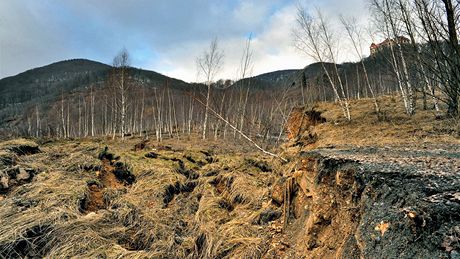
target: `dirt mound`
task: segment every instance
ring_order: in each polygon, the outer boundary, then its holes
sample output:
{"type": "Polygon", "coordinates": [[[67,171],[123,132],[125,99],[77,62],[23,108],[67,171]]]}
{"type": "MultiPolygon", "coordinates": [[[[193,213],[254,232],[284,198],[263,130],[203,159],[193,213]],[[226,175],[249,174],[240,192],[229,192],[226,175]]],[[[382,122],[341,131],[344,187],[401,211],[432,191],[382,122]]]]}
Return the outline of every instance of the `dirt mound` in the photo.
{"type": "Polygon", "coordinates": [[[289,116],[288,120],[286,124],[286,129],[288,136],[289,143],[294,146],[301,145],[303,146],[308,145],[315,143],[318,139],[318,134],[314,130],[315,126],[322,123],[326,122],[326,119],[321,116],[321,113],[313,109],[311,110],[306,110],[303,108],[293,108],[289,116]]]}
{"type": "Polygon", "coordinates": [[[80,208],[79,208],[81,212],[86,213],[97,211],[101,209],[105,209],[107,207],[107,203],[104,199],[103,192],[103,188],[104,188],[101,183],[94,181],[92,181],[88,183],[88,192],[87,196],[83,199],[81,200],[80,204],[80,208]]]}

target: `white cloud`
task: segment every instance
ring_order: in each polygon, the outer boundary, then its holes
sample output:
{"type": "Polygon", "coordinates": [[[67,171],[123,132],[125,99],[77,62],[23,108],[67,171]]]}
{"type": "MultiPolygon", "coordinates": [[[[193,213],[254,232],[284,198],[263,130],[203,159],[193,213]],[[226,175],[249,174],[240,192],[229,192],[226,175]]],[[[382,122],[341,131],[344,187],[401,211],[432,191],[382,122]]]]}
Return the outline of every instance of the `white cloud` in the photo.
{"type": "MultiPolygon", "coordinates": [[[[86,58],[109,63],[120,48],[126,47],[132,55],[133,66],[154,70],[161,73],[188,81],[196,81],[197,77],[195,59],[208,47],[211,40],[217,36],[221,46],[225,52],[225,65],[218,78],[237,78],[237,70],[248,34],[253,33],[254,70],[253,75],[281,69],[300,68],[313,61],[294,48],[291,32],[295,24],[296,0],[226,0],[216,1],[192,0],[188,1],[176,0],[163,1],[137,0],[129,3],[123,0],[78,0],[58,1],[50,0],[39,3],[33,0],[0,0],[0,77],[11,75],[34,67],[69,58],[86,58]]],[[[336,18],[339,13],[365,19],[365,0],[309,0],[304,2],[310,7],[318,6],[322,8],[328,17],[336,18]]]]}
{"type": "MultiPolygon", "coordinates": [[[[252,42],[253,60],[253,75],[259,74],[276,70],[296,68],[301,68],[312,61],[304,56],[293,47],[291,31],[295,23],[295,14],[296,9],[295,5],[291,4],[277,11],[265,18],[265,22],[260,33],[254,34],[252,42]]],[[[191,41],[186,43],[181,44],[175,48],[165,52],[161,55],[159,59],[150,63],[149,68],[160,71],[164,69],[164,73],[170,76],[177,77],[189,82],[197,80],[197,70],[195,60],[209,46],[209,41],[191,41]]],[[[219,38],[220,47],[224,50],[225,54],[223,70],[218,74],[218,78],[224,78],[237,79],[239,66],[246,40],[245,34],[238,37],[236,36],[224,38],[219,38]]],[[[247,4],[238,10],[244,9],[245,16],[250,16],[247,4]]],[[[269,13],[267,8],[263,13],[269,13]]],[[[234,15],[240,15],[239,11],[234,15]]],[[[261,12],[260,10],[255,13],[261,12]]]]}

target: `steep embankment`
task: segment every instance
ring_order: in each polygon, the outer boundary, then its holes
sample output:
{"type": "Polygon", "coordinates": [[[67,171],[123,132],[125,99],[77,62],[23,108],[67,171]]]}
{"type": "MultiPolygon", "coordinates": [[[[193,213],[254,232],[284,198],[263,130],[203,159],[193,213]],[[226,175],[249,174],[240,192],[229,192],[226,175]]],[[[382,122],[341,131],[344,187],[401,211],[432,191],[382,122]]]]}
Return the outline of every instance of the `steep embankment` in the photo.
{"type": "Polygon", "coordinates": [[[446,145],[419,150],[400,148],[361,148],[340,150],[334,149],[323,149],[301,153],[292,172],[281,178],[275,186],[272,195],[274,199],[284,203],[285,231],[274,236],[277,245],[268,254],[274,257],[301,258],[450,258],[456,258],[460,250],[459,240],[460,234],[460,154],[457,146],[446,145]]]}
{"type": "Polygon", "coordinates": [[[328,103],[319,104],[315,109],[298,108],[293,110],[287,124],[289,142],[285,144],[285,156],[290,158],[291,166],[273,187],[272,199],[283,204],[285,222],[278,222],[286,230],[274,237],[276,245],[269,253],[274,257],[301,258],[458,258],[460,249],[460,147],[454,119],[437,118],[432,110],[418,111],[417,116],[405,116],[394,97],[384,97],[379,100],[383,108],[380,118],[373,112],[368,100],[356,100],[351,102],[353,121],[342,120],[339,106],[328,103]],[[387,113],[387,109],[391,109],[393,113],[387,113]]]}

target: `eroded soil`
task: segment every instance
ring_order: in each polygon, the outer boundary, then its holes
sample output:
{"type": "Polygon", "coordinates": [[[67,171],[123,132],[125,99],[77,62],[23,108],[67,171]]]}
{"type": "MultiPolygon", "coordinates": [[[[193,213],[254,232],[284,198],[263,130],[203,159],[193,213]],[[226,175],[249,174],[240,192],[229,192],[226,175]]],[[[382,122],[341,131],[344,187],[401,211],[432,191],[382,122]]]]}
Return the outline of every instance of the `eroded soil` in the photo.
{"type": "Polygon", "coordinates": [[[0,216],[5,223],[0,228],[0,257],[11,258],[36,257],[102,257],[223,258],[456,258],[460,250],[460,155],[457,145],[420,146],[415,148],[391,147],[369,148],[349,147],[321,149],[299,153],[284,154],[291,162],[285,163],[253,153],[206,144],[162,143],[132,139],[122,143],[102,140],[51,142],[39,147],[41,152],[33,154],[13,155],[11,150],[0,150],[5,161],[14,156],[14,162],[3,166],[1,170],[8,170],[15,166],[34,170],[34,177],[17,185],[2,194],[0,201],[0,216]]]}

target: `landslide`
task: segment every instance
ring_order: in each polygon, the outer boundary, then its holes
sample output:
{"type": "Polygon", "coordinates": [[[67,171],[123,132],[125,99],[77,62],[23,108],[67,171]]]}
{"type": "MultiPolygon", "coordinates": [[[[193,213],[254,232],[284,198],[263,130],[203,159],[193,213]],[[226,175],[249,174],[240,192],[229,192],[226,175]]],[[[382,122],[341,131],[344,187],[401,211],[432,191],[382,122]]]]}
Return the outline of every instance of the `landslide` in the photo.
{"type": "Polygon", "coordinates": [[[268,253],[270,257],[301,258],[456,258],[460,250],[459,238],[460,234],[460,155],[456,146],[445,146],[435,151],[388,148],[319,149],[301,153],[293,171],[279,180],[273,190],[284,190],[272,192],[273,199],[281,201],[284,209],[283,220],[279,225],[285,230],[275,235],[271,242],[277,244],[268,253]]]}
{"type": "Polygon", "coordinates": [[[133,137],[122,141],[91,139],[37,142],[21,139],[0,143],[0,258],[50,257],[103,258],[460,258],[460,153],[457,133],[447,130],[448,119],[436,121],[399,118],[380,121],[371,113],[355,114],[363,101],[352,102],[354,120],[348,122],[337,118],[340,112],[326,104],[313,109],[295,108],[286,127],[289,139],[280,155],[290,162],[284,163],[249,150],[241,143],[209,141],[204,142],[198,137],[188,137],[180,140],[168,139],[161,143],[133,137]]]}

